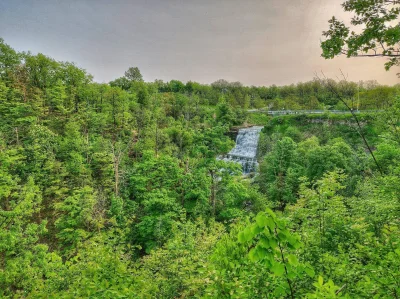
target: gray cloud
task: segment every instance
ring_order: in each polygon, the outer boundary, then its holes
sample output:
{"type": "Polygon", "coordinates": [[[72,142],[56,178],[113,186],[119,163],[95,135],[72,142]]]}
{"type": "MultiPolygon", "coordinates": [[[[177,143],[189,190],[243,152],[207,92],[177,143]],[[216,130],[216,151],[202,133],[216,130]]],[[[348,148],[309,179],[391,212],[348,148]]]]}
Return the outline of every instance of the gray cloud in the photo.
{"type": "Polygon", "coordinates": [[[340,68],[349,75],[349,79],[354,81],[376,79],[381,83],[390,84],[397,83],[396,70],[387,73],[383,67],[384,60],[356,58],[350,59],[340,58],[327,61],[320,57],[319,43],[322,31],[327,28],[327,20],[333,15],[349,18],[342,11],[340,5],[343,0],[251,0],[247,1],[229,0],[149,0],[145,1],[69,0],[2,0],[0,4],[0,35],[12,46],[18,50],[29,50],[46,54],[58,60],[73,61],[93,74],[96,81],[106,82],[122,75],[129,66],[139,66],[146,80],[161,79],[165,80],[176,79],[184,81],[193,80],[208,84],[220,78],[242,82],[248,85],[288,84],[312,79],[316,71],[323,70],[328,76],[337,77],[340,68]]]}

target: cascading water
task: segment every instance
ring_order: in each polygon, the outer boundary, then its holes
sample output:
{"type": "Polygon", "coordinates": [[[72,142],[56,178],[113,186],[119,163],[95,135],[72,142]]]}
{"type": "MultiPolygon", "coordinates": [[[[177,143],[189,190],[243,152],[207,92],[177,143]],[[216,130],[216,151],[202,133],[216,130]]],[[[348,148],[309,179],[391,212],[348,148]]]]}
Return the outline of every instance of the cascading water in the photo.
{"type": "Polygon", "coordinates": [[[258,143],[260,133],[263,127],[258,126],[254,126],[254,127],[239,129],[238,135],[236,139],[236,146],[225,156],[223,160],[236,162],[241,164],[243,169],[243,173],[247,174],[255,171],[258,164],[256,159],[258,143]]]}

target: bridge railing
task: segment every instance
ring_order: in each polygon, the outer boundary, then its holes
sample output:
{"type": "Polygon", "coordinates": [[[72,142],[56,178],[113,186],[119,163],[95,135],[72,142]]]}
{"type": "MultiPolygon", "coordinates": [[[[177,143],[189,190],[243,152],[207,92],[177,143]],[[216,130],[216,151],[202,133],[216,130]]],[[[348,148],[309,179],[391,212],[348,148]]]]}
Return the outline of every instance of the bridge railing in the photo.
{"type": "MultiPolygon", "coordinates": [[[[255,113],[257,112],[266,113],[269,115],[275,116],[280,115],[291,115],[312,114],[349,114],[352,112],[345,110],[265,110],[259,109],[261,110],[252,109],[254,110],[248,110],[249,113],[255,113]]],[[[372,113],[382,111],[380,110],[361,110],[363,111],[357,110],[352,111],[357,114],[360,113],[372,113]]]]}

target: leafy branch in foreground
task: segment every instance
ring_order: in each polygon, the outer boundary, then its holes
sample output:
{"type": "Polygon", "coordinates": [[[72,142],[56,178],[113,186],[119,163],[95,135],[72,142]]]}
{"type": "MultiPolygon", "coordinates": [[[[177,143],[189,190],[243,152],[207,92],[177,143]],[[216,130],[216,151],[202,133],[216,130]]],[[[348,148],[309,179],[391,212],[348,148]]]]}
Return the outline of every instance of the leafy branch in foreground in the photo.
{"type": "MultiPolygon", "coordinates": [[[[357,130],[358,134],[359,134],[372,157],[376,166],[382,176],[383,172],[382,169],[379,164],[372,150],[372,149],[367,140],[364,133],[363,133],[361,125],[359,120],[353,109],[350,107],[342,96],[332,84],[330,80],[327,79],[324,73],[321,74],[323,75],[325,80],[322,80],[316,73],[316,78],[322,83],[326,82],[326,84],[330,92],[335,96],[336,96],[339,101],[344,104],[347,109],[348,110],[349,110],[352,115],[352,116],[356,122],[358,128],[357,130]]],[[[346,82],[346,77],[342,74],[346,82]]]]}
{"type": "Polygon", "coordinates": [[[354,13],[350,23],[355,28],[350,28],[343,22],[334,17],[329,20],[329,30],[323,32],[323,36],[327,39],[321,42],[321,47],[323,51],[322,56],[327,59],[331,59],[339,55],[345,55],[348,57],[385,57],[389,59],[385,64],[385,67],[388,71],[392,66],[399,65],[400,61],[400,25],[397,21],[400,13],[400,1],[396,0],[347,0],[342,5],[345,11],[354,13]],[[361,26],[362,30],[358,30],[361,26]]]}
{"type": "Polygon", "coordinates": [[[261,263],[266,267],[277,277],[283,277],[287,283],[287,285],[279,283],[274,292],[275,296],[289,295],[291,298],[295,298],[294,279],[300,278],[306,274],[313,278],[315,272],[310,265],[300,263],[298,259],[294,253],[301,245],[299,237],[291,233],[286,227],[285,223],[277,217],[271,210],[267,209],[266,212],[260,212],[256,217],[256,222],[249,226],[239,233],[238,238],[239,242],[247,244],[250,248],[249,257],[251,261],[261,263]]]}

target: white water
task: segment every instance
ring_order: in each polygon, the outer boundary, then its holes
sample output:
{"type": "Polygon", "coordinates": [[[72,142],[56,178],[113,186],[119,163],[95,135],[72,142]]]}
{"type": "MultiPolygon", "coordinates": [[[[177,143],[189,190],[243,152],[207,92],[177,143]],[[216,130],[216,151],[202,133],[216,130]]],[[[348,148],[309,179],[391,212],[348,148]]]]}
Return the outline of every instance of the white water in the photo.
{"type": "Polygon", "coordinates": [[[258,165],[256,158],[257,152],[258,142],[260,133],[263,127],[257,126],[252,127],[240,129],[237,136],[236,141],[236,145],[224,158],[225,161],[232,161],[241,164],[243,169],[243,173],[247,174],[255,171],[258,165]]]}

